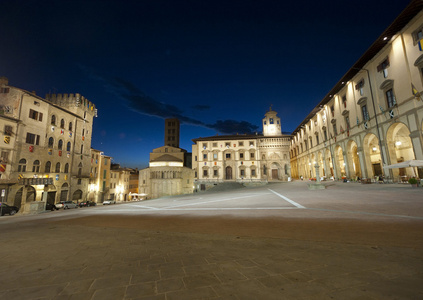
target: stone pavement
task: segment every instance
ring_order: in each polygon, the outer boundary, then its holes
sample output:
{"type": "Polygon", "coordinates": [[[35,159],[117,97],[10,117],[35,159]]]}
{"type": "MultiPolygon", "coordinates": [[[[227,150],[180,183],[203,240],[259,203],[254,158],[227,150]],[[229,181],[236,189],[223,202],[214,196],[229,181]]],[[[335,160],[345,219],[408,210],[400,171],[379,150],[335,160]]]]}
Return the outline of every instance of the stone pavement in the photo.
{"type": "MultiPolygon", "coordinates": [[[[393,219],[385,223],[374,224],[369,219],[348,220],[345,225],[342,220],[332,221],[323,226],[324,220],[309,221],[306,216],[293,220],[263,220],[253,219],[231,220],[226,217],[195,218],[191,217],[171,217],[109,215],[105,216],[83,216],[76,218],[43,218],[36,216],[0,217],[1,262],[0,267],[0,299],[85,299],[89,300],[126,299],[366,299],[423,299],[423,223],[422,219],[408,219],[397,222],[393,219]],[[368,241],[358,236],[367,231],[371,237],[368,241]],[[400,243],[395,242],[402,232],[406,233],[400,243]],[[206,225],[215,230],[201,230],[206,225]],[[292,235],[282,233],[286,228],[292,235]],[[324,233],[331,230],[326,240],[324,233]],[[377,241],[378,233],[384,237],[377,241]]],[[[61,210],[50,214],[64,214],[61,210]]],[[[316,211],[306,212],[315,215],[316,211]]]]}

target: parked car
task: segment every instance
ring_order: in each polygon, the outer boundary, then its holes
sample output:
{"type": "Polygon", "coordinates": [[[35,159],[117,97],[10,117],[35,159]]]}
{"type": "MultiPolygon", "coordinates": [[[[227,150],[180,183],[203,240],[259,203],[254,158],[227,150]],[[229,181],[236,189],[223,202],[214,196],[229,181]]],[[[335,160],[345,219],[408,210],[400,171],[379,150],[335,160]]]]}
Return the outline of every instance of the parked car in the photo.
{"type": "Polygon", "coordinates": [[[96,203],[92,201],[88,201],[90,200],[86,201],[85,201],[78,204],[80,206],[78,207],[83,207],[96,206],[96,203]]]}
{"type": "Polygon", "coordinates": [[[103,205],[108,205],[117,203],[116,202],[116,201],[111,199],[106,199],[108,200],[103,201],[103,205]]]}
{"type": "Polygon", "coordinates": [[[64,207],[63,202],[60,202],[55,204],[57,210],[58,209],[63,208],[64,207]]]}
{"type": "Polygon", "coordinates": [[[6,214],[13,215],[15,215],[19,210],[19,208],[15,206],[11,206],[4,203],[0,203],[0,208],[1,214],[2,216],[6,214]]]}
{"type": "Polygon", "coordinates": [[[60,209],[58,208],[57,208],[55,204],[52,204],[48,202],[46,204],[46,210],[50,210],[52,211],[60,209]]]}
{"type": "Polygon", "coordinates": [[[62,208],[63,207],[65,209],[74,208],[78,208],[78,205],[75,203],[71,201],[61,201],[60,203],[56,204],[57,209],[58,208],[62,208]],[[63,205],[60,205],[61,204],[63,205]]]}

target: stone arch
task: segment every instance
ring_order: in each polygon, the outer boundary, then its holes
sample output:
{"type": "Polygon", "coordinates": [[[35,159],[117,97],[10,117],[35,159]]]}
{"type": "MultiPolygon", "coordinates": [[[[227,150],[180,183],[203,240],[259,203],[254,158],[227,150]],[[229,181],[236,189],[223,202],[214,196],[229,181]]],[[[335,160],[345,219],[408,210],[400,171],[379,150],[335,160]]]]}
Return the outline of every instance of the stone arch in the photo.
{"type": "Polygon", "coordinates": [[[353,140],[349,140],[347,144],[347,153],[346,155],[349,173],[349,177],[355,179],[358,177],[362,178],[362,174],[360,164],[358,153],[358,148],[357,143],[353,140]]]}
{"type": "Polygon", "coordinates": [[[269,176],[271,180],[279,180],[281,175],[281,165],[279,163],[275,162],[274,161],[271,165],[270,170],[270,176],[269,176]]]}
{"type": "MultiPolygon", "coordinates": [[[[391,125],[388,129],[386,134],[387,150],[390,160],[390,164],[400,163],[401,162],[415,159],[415,155],[411,138],[410,137],[410,132],[407,126],[403,123],[398,122],[391,125]]],[[[393,169],[391,170],[393,178],[396,180],[406,179],[406,178],[417,175],[412,168],[402,168],[400,169],[393,169]]]]}
{"type": "Polygon", "coordinates": [[[335,153],[334,153],[337,172],[338,179],[340,179],[345,176],[347,175],[345,166],[346,164],[344,160],[343,150],[341,146],[340,145],[336,145],[338,146],[335,146],[335,153]]]}
{"type": "Polygon", "coordinates": [[[79,189],[77,190],[73,193],[72,198],[73,201],[77,201],[78,202],[80,200],[82,200],[82,196],[83,194],[82,190],[79,189]]]}
{"type": "Polygon", "coordinates": [[[326,176],[333,177],[334,177],[334,169],[333,160],[330,149],[327,148],[325,151],[325,164],[327,165],[328,175],[326,176]]]}
{"type": "Polygon", "coordinates": [[[26,187],[22,187],[16,192],[13,205],[19,208],[20,209],[22,205],[23,202],[24,204],[29,202],[36,201],[36,192],[35,188],[31,186],[27,186],[26,189],[26,193],[24,193],[24,188],[26,187]],[[23,197],[25,194],[25,199],[23,199],[23,197]]]}
{"type": "Polygon", "coordinates": [[[378,141],[376,135],[372,133],[368,133],[363,140],[363,151],[365,158],[366,169],[368,172],[368,176],[369,178],[377,176],[383,175],[382,165],[381,158],[381,152],[378,141]]]}

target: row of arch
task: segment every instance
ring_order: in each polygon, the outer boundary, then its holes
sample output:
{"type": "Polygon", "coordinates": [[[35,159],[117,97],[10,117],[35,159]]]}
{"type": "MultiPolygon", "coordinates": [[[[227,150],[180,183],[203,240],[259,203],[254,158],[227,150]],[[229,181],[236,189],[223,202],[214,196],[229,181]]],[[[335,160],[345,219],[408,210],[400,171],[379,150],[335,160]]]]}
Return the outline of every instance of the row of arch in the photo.
{"type": "MultiPolygon", "coordinates": [[[[56,121],[56,117],[57,116],[53,115],[51,116],[51,120],[50,124],[56,126],[57,120],[56,121]]],[[[65,129],[65,120],[62,118],[60,121],[60,128],[65,129]]],[[[71,131],[73,130],[73,123],[70,121],[68,125],[68,130],[71,131]]]]}
{"type": "MultiPolygon", "coordinates": [[[[64,143],[62,139],[59,139],[59,140],[57,144],[57,149],[59,150],[63,150],[63,143],[64,143]]],[[[54,138],[52,137],[51,136],[48,140],[48,147],[54,147],[54,138]]],[[[66,146],[66,151],[71,151],[71,142],[69,141],[66,146]]]]}
{"type": "Polygon", "coordinates": [[[372,132],[367,133],[361,141],[357,139],[352,138],[345,142],[336,144],[310,154],[297,160],[294,167],[295,177],[313,178],[317,176],[315,165],[319,166],[319,175],[328,178],[332,177],[336,179],[346,178],[350,179],[383,177],[390,178],[394,181],[401,181],[406,178],[416,176],[422,177],[421,169],[417,170],[411,168],[384,170],[382,166],[398,163],[404,161],[415,159],[415,154],[413,142],[410,136],[410,132],[407,126],[402,123],[395,123],[389,127],[386,134],[384,146],[380,149],[378,137],[372,132]]]}

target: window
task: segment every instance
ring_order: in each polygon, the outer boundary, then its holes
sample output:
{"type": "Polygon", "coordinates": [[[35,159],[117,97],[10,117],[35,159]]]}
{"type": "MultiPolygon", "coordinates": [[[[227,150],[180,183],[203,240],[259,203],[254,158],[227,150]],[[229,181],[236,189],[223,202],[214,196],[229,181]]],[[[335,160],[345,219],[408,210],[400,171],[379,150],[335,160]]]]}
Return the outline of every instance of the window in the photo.
{"type": "Polygon", "coordinates": [[[273,118],[270,118],[269,120],[269,124],[274,124],[274,122],[273,118]]]}
{"type": "Polygon", "coordinates": [[[63,130],[65,127],[65,123],[64,119],[61,119],[60,124],[60,126],[63,130]]]}
{"type": "Polygon", "coordinates": [[[324,136],[324,140],[327,141],[328,137],[327,136],[327,131],[325,126],[323,129],[324,136]]]}
{"type": "Polygon", "coordinates": [[[225,145],[226,148],[229,148],[230,147],[230,143],[228,142],[226,142],[225,145]]]}
{"type": "Polygon", "coordinates": [[[336,124],[335,122],[333,125],[333,128],[334,136],[338,135],[336,124]]]}
{"type": "Polygon", "coordinates": [[[390,90],[386,91],[386,99],[388,104],[388,108],[391,108],[395,106],[396,104],[395,95],[394,97],[393,91],[392,89],[388,89],[390,90]]]}
{"type": "Polygon", "coordinates": [[[414,45],[416,45],[422,38],[423,40],[423,26],[421,27],[412,34],[413,35],[414,45]]]}
{"type": "Polygon", "coordinates": [[[49,161],[47,161],[45,167],[45,173],[50,173],[51,169],[51,162],[49,161]]]}
{"type": "Polygon", "coordinates": [[[35,160],[33,163],[33,167],[32,172],[39,172],[40,168],[40,162],[39,160],[35,160]]]}
{"type": "Polygon", "coordinates": [[[203,143],[203,149],[206,149],[207,147],[207,143],[203,143]]]}
{"type": "Polygon", "coordinates": [[[212,145],[213,147],[217,147],[217,143],[213,143],[212,145]]]}
{"type": "Polygon", "coordinates": [[[67,149],[65,150],[70,151],[71,151],[71,144],[69,141],[67,144],[67,149]]]}
{"type": "Polygon", "coordinates": [[[54,141],[53,137],[50,137],[48,141],[48,147],[53,147],[54,143],[54,141]]]}
{"type": "Polygon", "coordinates": [[[249,144],[250,147],[253,147],[254,146],[254,142],[252,141],[250,141],[249,144]]]}
{"type": "Polygon", "coordinates": [[[8,136],[11,136],[13,132],[13,130],[12,126],[8,125],[5,125],[4,128],[4,134],[8,136]]]}
{"type": "Polygon", "coordinates": [[[213,174],[213,176],[217,177],[218,175],[218,170],[216,169],[214,169],[213,174]]]}
{"type": "Polygon", "coordinates": [[[316,138],[316,145],[320,144],[319,143],[319,136],[316,132],[315,136],[316,138]]]}
{"type": "Polygon", "coordinates": [[[81,154],[83,154],[83,149],[84,145],[81,145],[81,154]]]}
{"type": "Polygon", "coordinates": [[[250,154],[250,158],[253,159],[255,158],[255,156],[254,152],[251,152],[250,154]]]}
{"type": "Polygon", "coordinates": [[[362,113],[363,121],[367,121],[370,120],[369,115],[367,108],[367,105],[363,105],[361,108],[362,113]]]}
{"type": "Polygon", "coordinates": [[[240,171],[240,175],[243,176],[245,176],[245,170],[241,169],[240,171]]]}
{"type": "Polygon", "coordinates": [[[63,140],[60,139],[58,143],[58,149],[61,150],[62,150],[63,146],[63,140]]]}
{"type": "Polygon", "coordinates": [[[9,152],[5,151],[1,151],[0,161],[4,163],[7,163],[8,162],[9,152]]]}
{"type": "Polygon", "coordinates": [[[203,172],[203,176],[206,177],[208,176],[208,172],[207,169],[204,169],[203,172]]]}
{"type": "Polygon", "coordinates": [[[26,143],[34,145],[39,145],[40,136],[38,135],[33,134],[28,132],[26,138],[26,143]]]}
{"type": "Polygon", "coordinates": [[[347,106],[347,98],[345,94],[342,98],[342,102],[344,106],[345,109],[347,106]]]}
{"type": "Polygon", "coordinates": [[[18,172],[26,172],[26,159],[21,159],[20,161],[19,159],[18,172]]]}
{"type": "Polygon", "coordinates": [[[240,153],[239,155],[241,160],[242,159],[244,158],[244,153],[240,153]]]}
{"type": "Polygon", "coordinates": [[[216,160],[218,159],[218,154],[217,153],[213,153],[213,159],[216,160]]]}
{"type": "Polygon", "coordinates": [[[334,105],[331,105],[330,108],[332,117],[334,117],[334,105]]]}
{"type": "Polygon", "coordinates": [[[387,68],[388,68],[390,64],[389,61],[389,57],[386,57],[385,60],[384,60],[377,66],[377,70],[378,72],[382,72],[385,79],[386,77],[387,79],[388,73],[387,68]]]}
{"type": "Polygon", "coordinates": [[[0,93],[9,93],[10,88],[2,88],[4,87],[0,88],[0,93]]]}
{"type": "Polygon", "coordinates": [[[347,116],[345,116],[346,131],[347,130],[351,129],[350,128],[350,122],[348,114],[347,116]]]}
{"type": "Polygon", "coordinates": [[[56,165],[55,171],[56,173],[60,173],[60,163],[59,161],[56,165]]]}
{"type": "Polygon", "coordinates": [[[108,171],[104,170],[103,175],[103,179],[106,179],[107,172],[108,171]]]}
{"type": "Polygon", "coordinates": [[[241,147],[245,145],[244,144],[243,142],[239,142],[239,146],[241,147]]]}
{"type": "Polygon", "coordinates": [[[251,176],[256,176],[256,170],[255,169],[251,169],[251,176]]]}
{"type": "Polygon", "coordinates": [[[194,160],[197,161],[197,156],[196,157],[195,155],[194,160]]]}
{"type": "Polygon", "coordinates": [[[42,121],[42,118],[43,114],[37,111],[30,109],[29,114],[29,118],[40,121],[42,121]]]}
{"type": "Polygon", "coordinates": [[[56,125],[56,119],[55,115],[52,115],[51,118],[51,125],[56,125]]]}
{"type": "Polygon", "coordinates": [[[207,153],[203,154],[203,160],[207,160],[207,154],[205,154],[207,153]]]}
{"type": "Polygon", "coordinates": [[[310,149],[313,147],[312,138],[311,136],[309,139],[310,147],[310,149]]]}
{"type": "Polygon", "coordinates": [[[359,91],[360,95],[363,96],[364,92],[364,79],[361,80],[356,84],[355,89],[359,91]]]}
{"type": "Polygon", "coordinates": [[[72,122],[69,122],[69,126],[68,127],[69,131],[72,131],[72,122]]]}
{"type": "Polygon", "coordinates": [[[64,169],[64,173],[69,173],[69,163],[66,163],[64,169]]]}
{"type": "Polygon", "coordinates": [[[227,160],[230,160],[231,158],[231,154],[230,153],[226,153],[225,156],[227,160]]]}

